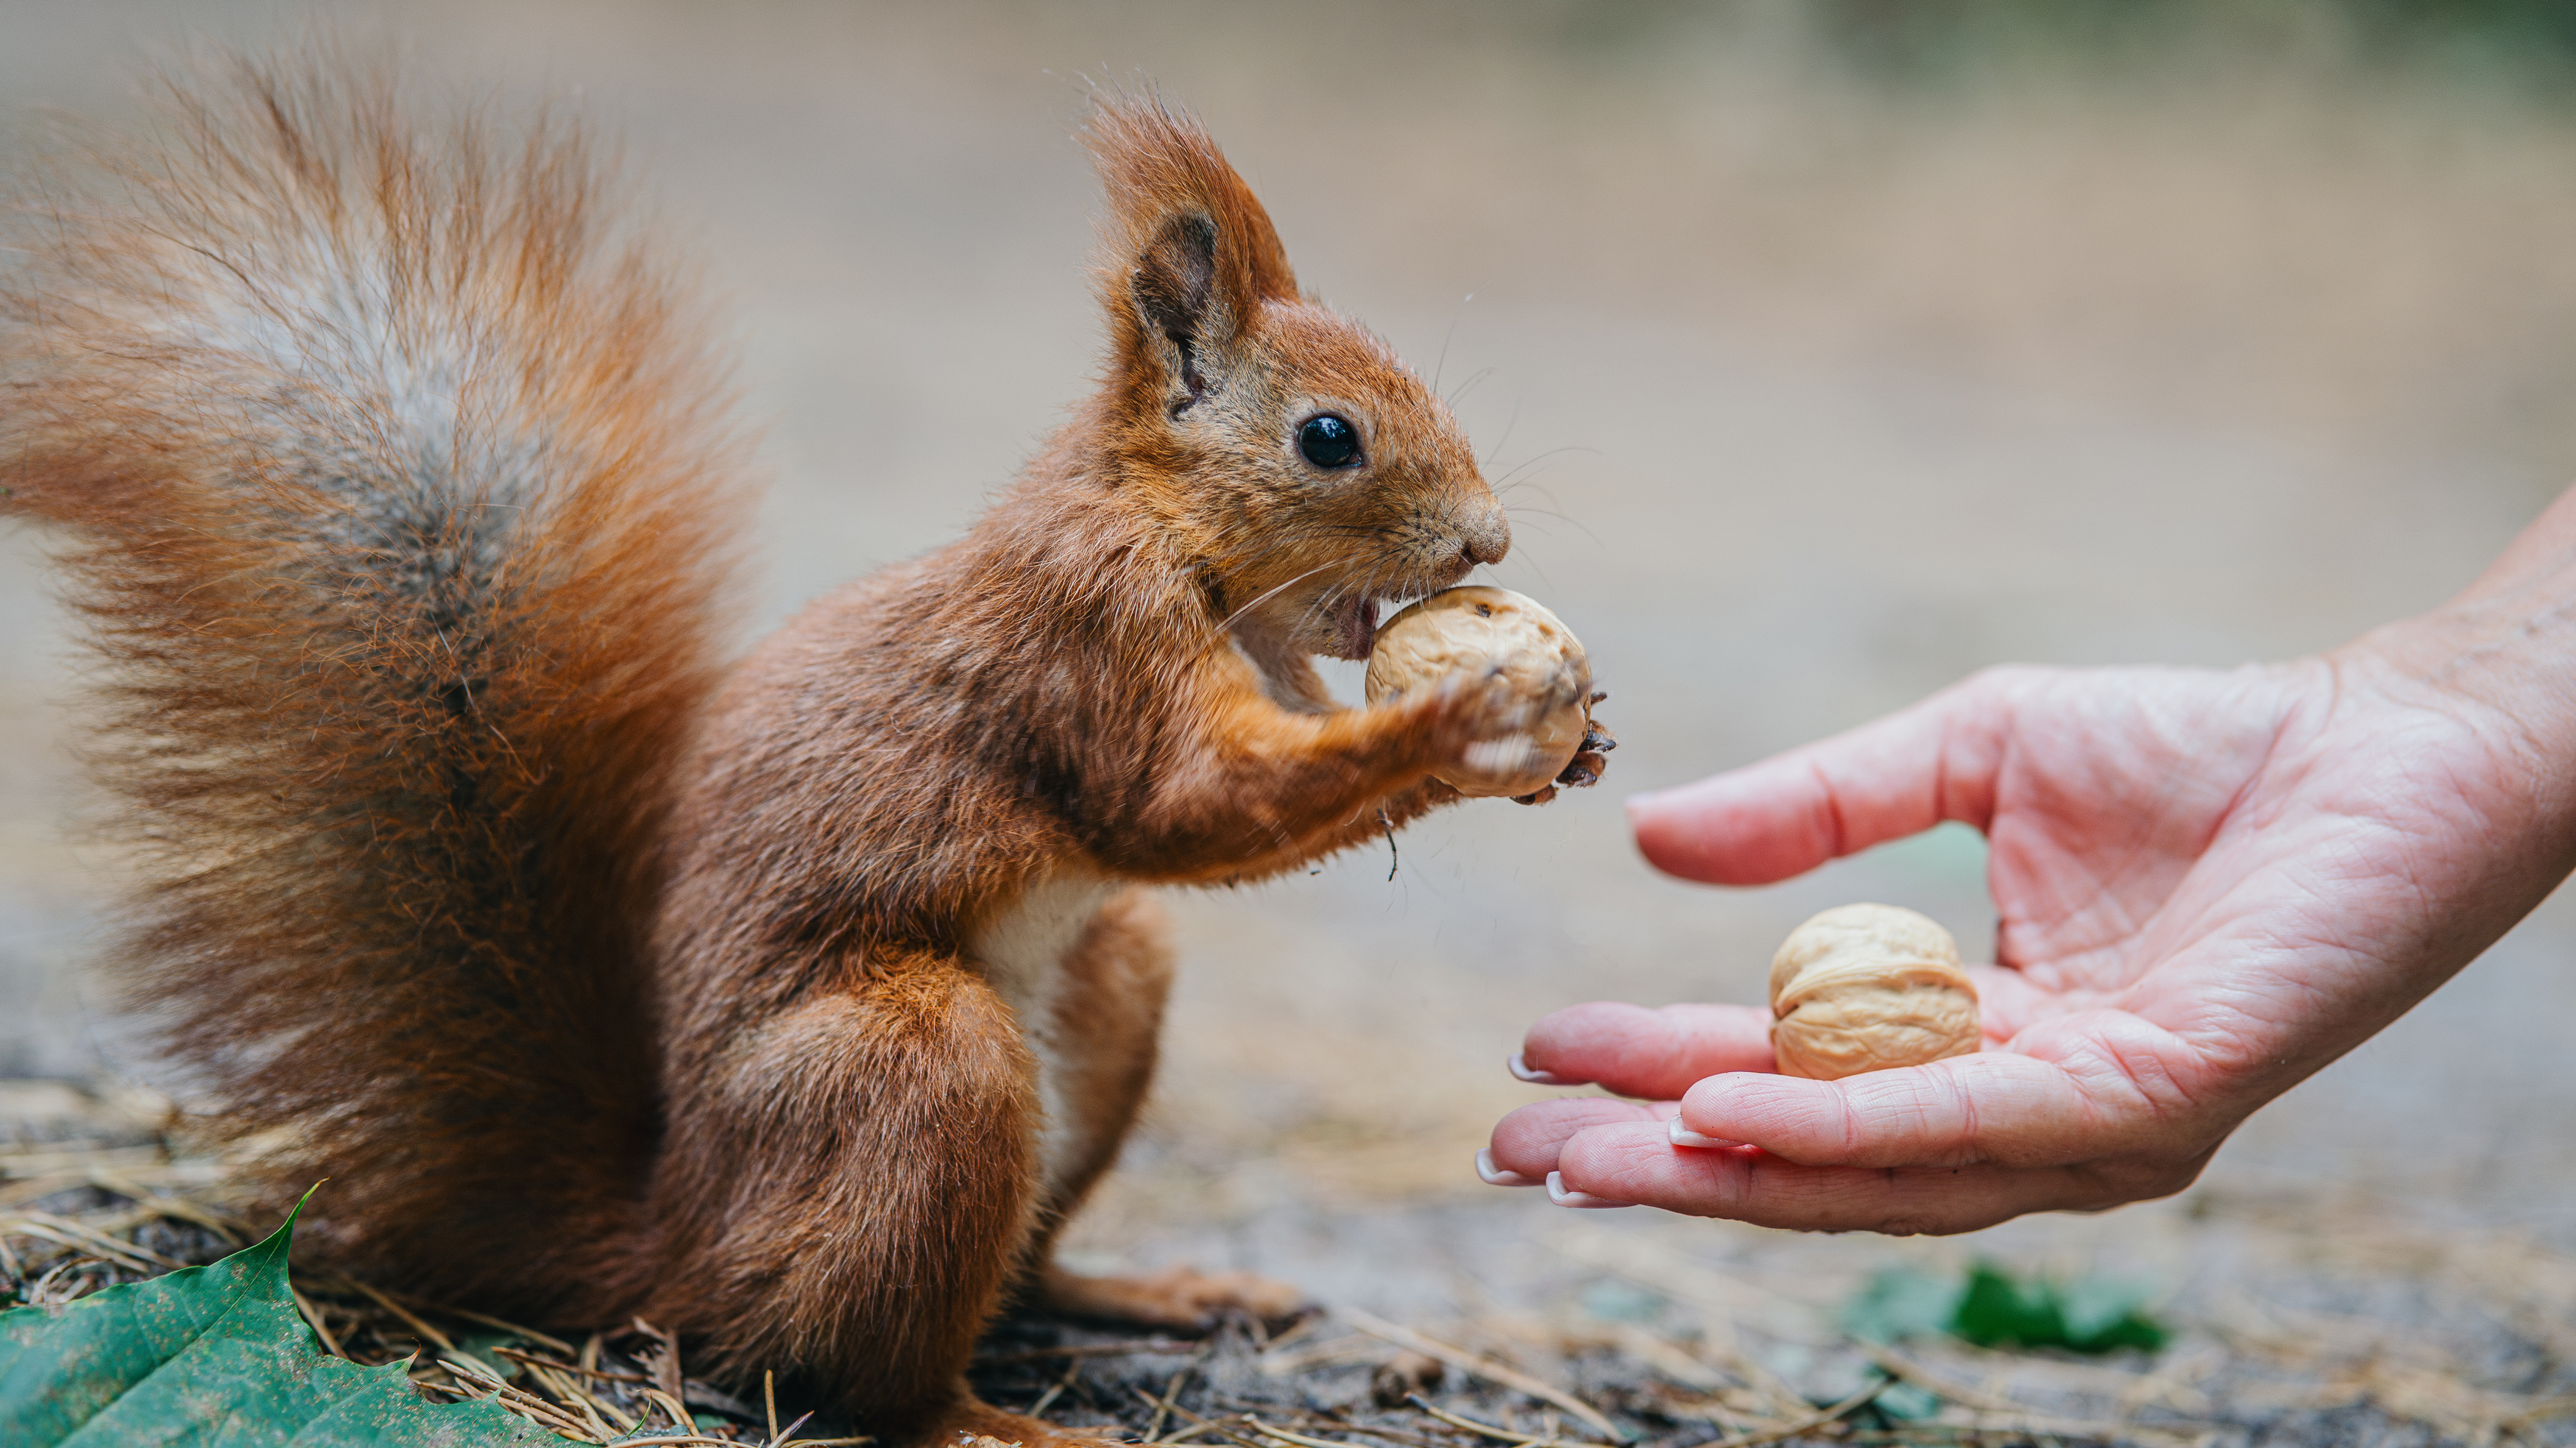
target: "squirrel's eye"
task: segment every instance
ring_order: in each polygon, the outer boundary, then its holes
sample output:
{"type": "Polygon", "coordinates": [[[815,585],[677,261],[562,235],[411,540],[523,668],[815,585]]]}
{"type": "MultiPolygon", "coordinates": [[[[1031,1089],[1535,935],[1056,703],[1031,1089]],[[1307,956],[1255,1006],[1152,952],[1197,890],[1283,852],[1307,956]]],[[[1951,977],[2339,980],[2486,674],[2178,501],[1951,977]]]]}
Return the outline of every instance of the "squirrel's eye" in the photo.
{"type": "Polygon", "coordinates": [[[1299,450],[1305,459],[1318,467],[1332,469],[1347,467],[1359,462],[1360,448],[1356,431],[1342,416],[1326,413],[1309,419],[1300,426],[1298,437],[1299,450]]]}

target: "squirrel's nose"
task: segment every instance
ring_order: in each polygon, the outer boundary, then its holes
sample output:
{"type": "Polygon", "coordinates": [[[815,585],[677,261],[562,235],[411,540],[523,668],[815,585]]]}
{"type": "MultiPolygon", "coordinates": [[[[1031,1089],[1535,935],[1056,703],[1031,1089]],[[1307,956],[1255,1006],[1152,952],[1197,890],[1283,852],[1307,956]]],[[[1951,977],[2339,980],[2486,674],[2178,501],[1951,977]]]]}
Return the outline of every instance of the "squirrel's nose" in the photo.
{"type": "Polygon", "coordinates": [[[1499,503],[1489,503],[1480,515],[1464,520],[1461,530],[1463,553],[1471,566],[1497,564],[1507,555],[1510,544],[1509,526],[1499,503]]]}

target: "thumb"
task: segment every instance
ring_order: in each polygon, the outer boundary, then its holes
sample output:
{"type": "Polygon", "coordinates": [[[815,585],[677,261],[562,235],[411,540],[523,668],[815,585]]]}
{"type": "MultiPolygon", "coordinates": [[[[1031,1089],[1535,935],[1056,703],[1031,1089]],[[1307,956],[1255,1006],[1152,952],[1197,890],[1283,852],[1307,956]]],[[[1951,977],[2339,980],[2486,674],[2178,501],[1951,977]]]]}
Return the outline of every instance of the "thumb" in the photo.
{"type": "Polygon", "coordinates": [[[2040,674],[2038,670],[1986,671],[1907,709],[1826,740],[1675,789],[1632,797],[1626,805],[1639,848],[1657,868],[1682,877],[1717,884],[1760,885],[1797,875],[1827,861],[1955,819],[1986,828],[2014,702],[2040,674]]]}

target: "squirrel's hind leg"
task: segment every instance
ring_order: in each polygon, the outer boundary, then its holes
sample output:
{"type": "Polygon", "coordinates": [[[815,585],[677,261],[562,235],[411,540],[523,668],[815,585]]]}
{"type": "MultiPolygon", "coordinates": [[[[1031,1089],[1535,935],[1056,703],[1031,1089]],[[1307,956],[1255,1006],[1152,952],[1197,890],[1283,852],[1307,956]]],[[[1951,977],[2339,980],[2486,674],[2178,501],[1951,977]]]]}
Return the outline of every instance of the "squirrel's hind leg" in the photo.
{"type": "Polygon", "coordinates": [[[1043,1206],[1027,1260],[1043,1261],[1054,1237],[1110,1168],[1146,1097],[1155,1070],[1160,1029],[1175,968],[1168,919],[1159,901],[1146,889],[1130,888],[1108,898],[1060,965],[1049,1021],[1028,1023],[1028,1036],[1044,1083],[1040,1092],[1051,1115],[1040,1144],[1043,1206]]]}
{"type": "Polygon", "coordinates": [[[669,1130],[653,1203],[667,1240],[666,1269],[646,1313],[698,1339],[711,1376],[753,1384],[770,1368],[831,1395],[884,1444],[919,1442],[963,1411],[991,1413],[967,1397],[961,1381],[976,1338],[1026,1252],[1038,1214],[1034,1066],[1009,1006],[961,959],[928,954],[853,961],[777,1015],[699,1052],[671,1072],[669,1130]]]}
{"type": "Polygon", "coordinates": [[[1048,1260],[1055,1235],[1110,1166],[1141,1106],[1153,1076],[1159,1030],[1174,967],[1166,919],[1158,901],[1142,889],[1131,889],[1109,900],[1062,966],[1063,982],[1056,1000],[1054,1030],[1033,1033],[1057,1082],[1050,1094],[1063,1104],[1068,1120],[1050,1127],[1068,1135],[1047,1183],[1048,1204],[1031,1244],[1029,1297],[1046,1310],[1067,1315],[1178,1329],[1204,1328],[1233,1313],[1273,1321],[1294,1315],[1306,1305],[1305,1295],[1293,1285],[1243,1272],[1206,1273],[1182,1265],[1140,1275],[1088,1276],[1067,1271],[1048,1260]]]}

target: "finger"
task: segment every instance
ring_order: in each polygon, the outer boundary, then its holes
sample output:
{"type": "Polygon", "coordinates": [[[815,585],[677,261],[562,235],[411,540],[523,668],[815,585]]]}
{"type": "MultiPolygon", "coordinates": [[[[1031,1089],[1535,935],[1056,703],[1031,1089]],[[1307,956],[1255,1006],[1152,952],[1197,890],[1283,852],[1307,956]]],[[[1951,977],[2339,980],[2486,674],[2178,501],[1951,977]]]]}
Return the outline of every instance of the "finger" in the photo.
{"type": "Polygon", "coordinates": [[[1766,1009],[1738,1006],[1684,1004],[1655,1009],[1620,1003],[1596,1002],[1560,1009],[1532,1026],[1519,1057],[1524,1080],[1539,1072],[1555,1084],[1596,1083],[1625,1097],[1676,1098],[1703,1078],[1728,1072],[1769,1072],[1774,1064],[1768,1033],[1772,1014],[1766,1009]]]}
{"type": "Polygon", "coordinates": [[[2030,671],[1988,671],[1904,710],[1829,739],[1697,783],[1629,799],[1628,812],[1639,847],[1653,865],[1671,874],[1712,883],[1761,884],[1795,876],[1826,861],[1954,819],[1984,828],[1991,815],[1994,778],[2001,763],[2012,697],[2026,685],[2030,671]]]}
{"type": "Polygon", "coordinates": [[[1499,1186],[1518,1183],[1494,1180],[1494,1173],[1505,1173],[1525,1183],[1542,1183],[1556,1167],[1558,1150],[1565,1140],[1587,1129],[1608,1124],[1652,1123],[1658,1131],[1674,1112],[1673,1102],[1651,1104],[1601,1097],[1574,1097],[1533,1104],[1510,1112],[1497,1123],[1485,1152],[1479,1154],[1479,1175],[1499,1186]]]}
{"type": "Polygon", "coordinates": [[[1578,1194],[1592,1203],[1635,1203],[1684,1214],[1731,1219],[1768,1227],[1826,1231],[1865,1230],[1902,1235],[1974,1231],[2031,1211],[2101,1207],[2132,1199],[2081,1167],[2016,1168],[1993,1164],[1956,1168],[1894,1170],[1794,1164],[1756,1149],[1699,1150],[1674,1147],[1653,1122],[1602,1123],[1560,1142],[1553,1192],[1578,1194]]]}
{"type": "Polygon", "coordinates": [[[2042,1059],[2012,1051],[1994,1051],[1826,1082],[1752,1073],[1722,1074],[1697,1083],[1682,1097],[1678,1112],[1683,1128],[1709,1136],[1748,1143],[1793,1163],[1868,1167],[1945,1167],[1991,1161],[2020,1166],[2044,1166],[2089,1159],[2129,1146],[2163,1144],[2140,1139],[2140,1131],[2177,1130],[2186,1101],[2150,1101],[2132,1076],[2135,1058],[2088,1049],[2069,1060],[2042,1059]]]}

